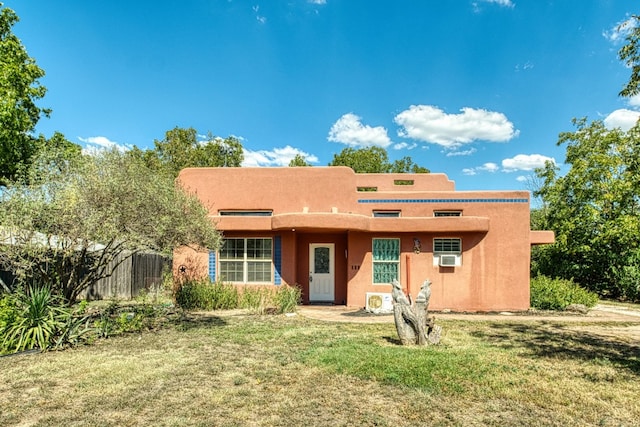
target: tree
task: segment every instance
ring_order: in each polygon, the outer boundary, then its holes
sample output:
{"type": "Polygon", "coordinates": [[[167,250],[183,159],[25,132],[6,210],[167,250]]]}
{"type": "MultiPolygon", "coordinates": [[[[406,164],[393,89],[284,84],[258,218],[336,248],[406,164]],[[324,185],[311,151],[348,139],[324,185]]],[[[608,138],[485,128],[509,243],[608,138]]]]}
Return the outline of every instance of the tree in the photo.
{"type": "Polygon", "coordinates": [[[141,251],[153,251],[170,255],[175,247],[186,245],[216,249],[220,243],[220,236],[209,219],[207,210],[194,195],[188,194],[175,184],[174,177],[170,174],[151,171],[142,161],[116,151],[104,152],[94,156],[83,156],[71,160],[59,161],[63,157],[53,149],[41,157],[30,170],[32,177],[27,181],[8,186],[2,194],[3,213],[0,217],[0,242],[4,245],[0,256],[0,265],[14,272],[23,283],[33,282],[49,285],[56,290],[69,302],[73,302],[83,290],[99,279],[110,276],[118,263],[141,251]]]}
{"type": "Polygon", "coordinates": [[[626,43],[618,52],[619,59],[624,62],[625,65],[631,69],[631,75],[629,80],[620,93],[620,96],[629,97],[640,94],[640,16],[635,15],[621,25],[627,27],[619,29],[627,30],[626,43]]]}
{"type": "Polygon", "coordinates": [[[296,154],[294,158],[290,161],[288,166],[291,167],[306,167],[313,166],[300,154],[296,154]]]}
{"type": "Polygon", "coordinates": [[[401,159],[394,161],[389,167],[389,173],[428,173],[431,171],[424,167],[418,165],[413,162],[410,156],[406,156],[401,159]]]}
{"type": "Polygon", "coordinates": [[[198,141],[196,129],[190,128],[186,129],[177,127],[166,132],[164,140],[154,141],[154,150],[147,152],[138,151],[130,154],[133,156],[143,158],[150,167],[157,168],[164,168],[176,177],[183,168],[190,167],[219,167],[223,166],[234,167],[240,166],[244,157],[242,144],[236,137],[229,137],[225,139],[208,134],[206,141],[198,141]]]}
{"type": "Polygon", "coordinates": [[[560,134],[558,145],[566,144],[566,164],[570,168],[564,176],[559,176],[559,169],[550,162],[536,173],[542,180],[542,186],[535,194],[542,197],[544,203],[543,218],[535,217],[536,222],[555,231],[557,243],[540,249],[535,265],[537,273],[574,280],[581,285],[602,295],[618,298],[640,299],[640,191],[640,124],[626,132],[619,129],[608,130],[600,120],[588,124],[585,119],[573,120],[578,130],[560,134]]]}
{"type": "Polygon", "coordinates": [[[0,101],[0,158],[0,185],[5,185],[9,182],[15,180],[22,165],[28,163],[37,150],[37,142],[31,135],[41,116],[49,116],[50,110],[38,107],[36,103],[39,99],[43,98],[47,89],[39,83],[39,79],[43,77],[45,73],[28,54],[21,42],[12,32],[12,27],[19,19],[13,10],[5,7],[0,2],[0,101]]]}
{"type": "Polygon", "coordinates": [[[377,146],[357,149],[349,147],[343,149],[340,153],[335,155],[329,166],[346,166],[350,167],[357,173],[429,173],[428,169],[415,164],[409,156],[405,157],[392,163],[389,163],[388,155],[385,149],[377,146]]]}
{"type": "Polygon", "coordinates": [[[377,146],[374,146],[366,148],[356,149],[349,147],[343,149],[339,154],[335,154],[333,159],[329,166],[347,166],[351,168],[357,173],[386,173],[388,170],[388,156],[386,150],[377,146]]]}

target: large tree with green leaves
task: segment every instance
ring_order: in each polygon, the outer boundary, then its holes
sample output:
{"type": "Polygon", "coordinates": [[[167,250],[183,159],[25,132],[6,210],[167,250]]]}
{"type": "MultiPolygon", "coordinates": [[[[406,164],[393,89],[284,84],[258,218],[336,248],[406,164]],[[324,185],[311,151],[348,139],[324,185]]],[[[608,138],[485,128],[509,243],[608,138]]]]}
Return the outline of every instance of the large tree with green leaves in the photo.
{"type": "Polygon", "coordinates": [[[165,137],[161,140],[154,140],[154,149],[143,151],[136,148],[129,155],[143,160],[150,168],[167,171],[176,177],[183,168],[190,167],[236,167],[240,166],[244,158],[242,143],[236,137],[221,138],[208,134],[204,140],[199,140],[197,132],[194,128],[182,128],[176,127],[165,133],[165,137]]]}
{"type": "Polygon", "coordinates": [[[566,164],[569,168],[565,175],[560,176],[558,167],[551,163],[536,172],[542,183],[536,194],[542,197],[544,205],[543,218],[536,218],[538,226],[556,231],[556,244],[540,249],[534,263],[537,272],[551,276],[573,279],[581,285],[609,297],[638,300],[640,294],[640,125],[626,132],[619,129],[608,130],[601,121],[588,122],[583,119],[574,121],[577,130],[561,134],[557,145],[566,145],[566,164]]]}
{"type": "Polygon", "coordinates": [[[349,147],[345,148],[339,153],[334,155],[333,159],[328,166],[347,166],[353,169],[357,173],[429,173],[429,170],[414,163],[410,157],[405,157],[392,163],[389,162],[387,151],[383,148],[375,146],[357,149],[349,147]]]}
{"type": "Polygon", "coordinates": [[[95,156],[82,156],[70,159],[56,150],[48,150],[30,168],[31,177],[24,182],[10,185],[2,193],[0,223],[0,265],[16,273],[23,282],[47,284],[61,293],[67,301],[72,302],[91,284],[100,279],[111,275],[118,262],[140,251],[153,251],[171,255],[174,248],[184,245],[216,249],[221,237],[208,217],[208,211],[194,195],[188,194],[176,184],[173,175],[149,169],[141,160],[116,151],[103,152],[95,156]]]}
{"type": "Polygon", "coordinates": [[[625,65],[631,69],[631,75],[629,80],[625,85],[620,93],[621,96],[628,97],[640,94],[640,16],[635,15],[621,25],[627,27],[618,29],[623,30],[627,33],[626,38],[626,44],[619,50],[618,54],[620,59],[625,65]]]}
{"type": "Polygon", "coordinates": [[[32,134],[39,119],[43,116],[49,116],[50,110],[37,106],[37,101],[44,97],[47,89],[38,81],[46,74],[28,54],[18,37],[12,32],[12,28],[18,21],[18,17],[13,10],[5,7],[0,2],[0,185],[4,185],[8,182],[16,179],[18,173],[25,163],[28,163],[38,148],[37,140],[33,138],[32,134]]]}

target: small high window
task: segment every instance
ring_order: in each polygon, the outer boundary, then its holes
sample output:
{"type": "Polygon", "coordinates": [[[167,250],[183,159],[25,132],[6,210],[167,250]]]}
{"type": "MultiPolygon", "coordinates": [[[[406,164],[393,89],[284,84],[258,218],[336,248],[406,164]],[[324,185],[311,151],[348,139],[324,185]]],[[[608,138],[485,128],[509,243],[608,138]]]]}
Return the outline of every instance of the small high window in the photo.
{"type": "Polygon", "coordinates": [[[374,210],[373,213],[373,217],[387,218],[391,218],[400,217],[400,211],[392,211],[378,210],[374,210]]]}
{"type": "Polygon", "coordinates": [[[462,212],[460,211],[434,211],[434,217],[457,217],[462,216],[462,212]]]}
{"type": "Polygon", "coordinates": [[[228,210],[224,211],[219,211],[219,216],[272,216],[272,211],[268,210],[228,210]]]}

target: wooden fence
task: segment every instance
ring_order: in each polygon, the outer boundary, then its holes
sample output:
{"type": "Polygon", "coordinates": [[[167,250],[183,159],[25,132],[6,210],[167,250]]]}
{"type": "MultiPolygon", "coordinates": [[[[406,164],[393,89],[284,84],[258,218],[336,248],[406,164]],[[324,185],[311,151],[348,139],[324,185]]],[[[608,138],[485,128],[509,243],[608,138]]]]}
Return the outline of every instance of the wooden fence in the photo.
{"type": "MultiPolygon", "coordinates": [[[[172,261],[168,258],[157,254],[143,253],[138,253],[124,260],[116,268],[111,276],[100,280],[91,285],[81,296],[81,298],[96,299],[116,298],[123,299],[131,299],[139,295],[143,290],[148,291],[154,288],[161,286],[164,272],[170,268],[172,261]]],[[[122,255],[112,263],[120,262],[126,255],[122,255]]]]}

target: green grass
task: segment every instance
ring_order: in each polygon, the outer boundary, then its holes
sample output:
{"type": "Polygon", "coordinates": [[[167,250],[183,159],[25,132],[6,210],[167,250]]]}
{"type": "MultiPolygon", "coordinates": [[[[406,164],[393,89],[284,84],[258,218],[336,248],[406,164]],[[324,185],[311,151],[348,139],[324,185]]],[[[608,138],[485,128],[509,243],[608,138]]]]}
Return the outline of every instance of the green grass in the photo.
{"type": "Polygon", "coordinates": [[[0,358],[0,425],[72,426],[77,425],[114,426],[118,425],[201,426],[361,426],[574,425],[635,426],[640,416],[640,348],[637,341],[621,338],[610,332],[638,328],[637,324],[485,321],[439,321],[444,329],[441,345],[421,348],[399,346],[394,324],[329,323],[309,320],[298,316],[261,316],[238,310],[200,315],[191,314],[158,331],[129,334],[71,350],[0,358]]]}

